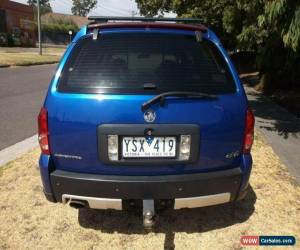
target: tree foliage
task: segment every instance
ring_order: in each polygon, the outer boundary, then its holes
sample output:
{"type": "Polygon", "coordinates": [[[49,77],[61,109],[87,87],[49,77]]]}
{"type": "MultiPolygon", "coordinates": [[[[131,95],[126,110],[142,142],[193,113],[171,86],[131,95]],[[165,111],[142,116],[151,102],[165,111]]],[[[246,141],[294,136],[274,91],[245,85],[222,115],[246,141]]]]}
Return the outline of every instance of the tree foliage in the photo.
{"type": "Polygon", "coordinates": [[[95,8],[97,4],[97,0],[71,0],[73,1],[73,5],[71,9],[72,13],[75,15],[83,16],[87,16],[90,11],[95,8]]]}
{"type": "Polygon", "coordinates": [[[261,16],[259,20],[261,26],[267,26],[271,27],[273,31],[278,32],[282,38],[285,46],[290,48],[294,51],[300,50],[300,2],[293,0],[279,0],[267,2],[265,9],[265,15],[261,16]]]}
{"type": "MultiPolygon", "coordinates": [[[[52,12],[52,10],[49,0],[40,0],[40,6],[41,14],[45,14],[46,13],[52,12]]],[[[28,5],[33,6],[36,12],[37,4],[37,0],[27,0],[28,5]]]]}
{"type": "Polygon", "coordinates": [[[296,0],[205,0],[198,1],[196,0],[137,0],[138,6],[142,15],[150,16],[161,15],[165,12],[174,12],[180,17],[197,17],[202,19],[204,24],[212,28],[221,38],[226,47],[231,50],[236,49],[256,52],[257,57],[258,67],[265,80],[271,84],[281,87],[300,87],[300,1],[296,0]]]}
{"type": "Polygon", "coordinates": [[[42,23],[42,29],[44,33],[53,34],[68,34],[68,33],[70,30],[74,33],[78,32],[79,29],[72,19],[66,18],[55,18],[51,17],[46,23],[42,23]]]}
{"type": "Polygon", "coordinates": [[[268,80],[265,85],[268,87],[272,84],[279,85],[285,85],[283,87],[287,88],[300,87],[300,2],[293,0],[276,0],[271,1],[267,1],[265,5],[263,14],[258,17],[258,24],[261,29],[267,30],[267,34],[265,37],[265,42],[260,51],[260,67],[261,73],[265,74],[268,80]]]}

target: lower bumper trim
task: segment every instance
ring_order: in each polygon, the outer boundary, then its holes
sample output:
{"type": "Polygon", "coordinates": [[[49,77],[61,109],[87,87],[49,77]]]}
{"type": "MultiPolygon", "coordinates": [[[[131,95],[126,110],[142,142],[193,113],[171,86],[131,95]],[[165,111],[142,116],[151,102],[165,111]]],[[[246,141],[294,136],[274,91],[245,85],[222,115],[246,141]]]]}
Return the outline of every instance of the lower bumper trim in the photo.
{"type": "MultiPolygon", "coordinates": [[[[174,204],[174,209],[193,208],[209,206],[226,203],[230,201],[231,195],[230,193],[221,193],[217,194],[197,197],[181,198],[176,198],[174,204]]],[[[82,201],[87,202],[89,208],[96,209],[109,209],[122,210],[122,199],[117,199],[103,198],[93,197],[81,196],[66,194],[62,194],[62,204],[66,204],[73,201],[71,200],[78,201],[82,201]]]]}
{"type": "Polygon", "coordinates": [[[231,197],[231,194],[229,193],[221,193],[219,194],[210,195],[204,196],[195,197],[185,198],[181,198],[175,199],[175,202],[174,209],[191,208],[203,207],[208,206],[220,204],[229,202],[231,197]]]}
{"type": "Polygon", "coordinates": [[[122,210],[122,200],[120,199],[115,199],[103,198],[93,197],[79,196],[75,195],[63,194],[62,197],[62,202],[63,204],[67,204],[69,201],[74,200],[86,201],[88,203],[89,207],[89,208],[96,209],[109,209],[122,210]]]}

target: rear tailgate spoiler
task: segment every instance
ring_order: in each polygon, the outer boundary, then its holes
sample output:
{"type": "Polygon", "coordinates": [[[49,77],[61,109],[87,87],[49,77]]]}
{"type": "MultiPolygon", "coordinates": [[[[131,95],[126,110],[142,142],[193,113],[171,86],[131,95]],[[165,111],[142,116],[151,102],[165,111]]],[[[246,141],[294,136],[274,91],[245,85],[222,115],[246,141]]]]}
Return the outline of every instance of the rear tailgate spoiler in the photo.
{"type": "Polygon", "coordinates": [[[102,17],[92,16],[87,19],[92,20],[92,21],[87,27],[88,29],[101,28],[158,28],[175,29],[188,30],[206,32],[207,28],[204,25],[200,24],[202,20],[201,19],[185,18],[156,18],[134,17],[102,17]]]}

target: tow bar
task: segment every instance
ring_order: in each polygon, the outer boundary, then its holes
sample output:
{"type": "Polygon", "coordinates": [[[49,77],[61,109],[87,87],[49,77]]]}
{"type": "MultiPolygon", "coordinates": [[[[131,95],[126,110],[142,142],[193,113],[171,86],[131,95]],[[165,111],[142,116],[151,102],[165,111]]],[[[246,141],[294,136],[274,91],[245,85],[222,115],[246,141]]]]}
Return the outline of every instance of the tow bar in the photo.
{"type": "Polygon", "coordinates": [[[143,200],[143,224],[145,229],[150,231],[155,224],[155,215],[154,200],[143,200]]]}

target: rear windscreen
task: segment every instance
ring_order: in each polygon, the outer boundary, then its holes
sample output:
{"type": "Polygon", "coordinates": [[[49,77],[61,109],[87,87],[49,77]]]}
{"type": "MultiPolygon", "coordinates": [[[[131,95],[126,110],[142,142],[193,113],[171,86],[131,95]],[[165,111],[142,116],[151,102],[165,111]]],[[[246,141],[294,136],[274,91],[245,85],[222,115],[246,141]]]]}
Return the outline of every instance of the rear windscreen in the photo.
{"type": "Polygon", "coordinates": [[[222,55],[214,45],[208,41],[197,42],[195,36],[189,35],[154,33],[147,32],[143,33],[120,33],[102,34],[100,33],[97,40],[93,40],[91,36],[87,36],[78,41],[73,50],[64,67],[59,84],[58,89],[63,92],[88,93],[129,93],[143,92],[186,91],[196,91],[215,94],[232,93],[236,91],[235,84],[222,55]]]}

